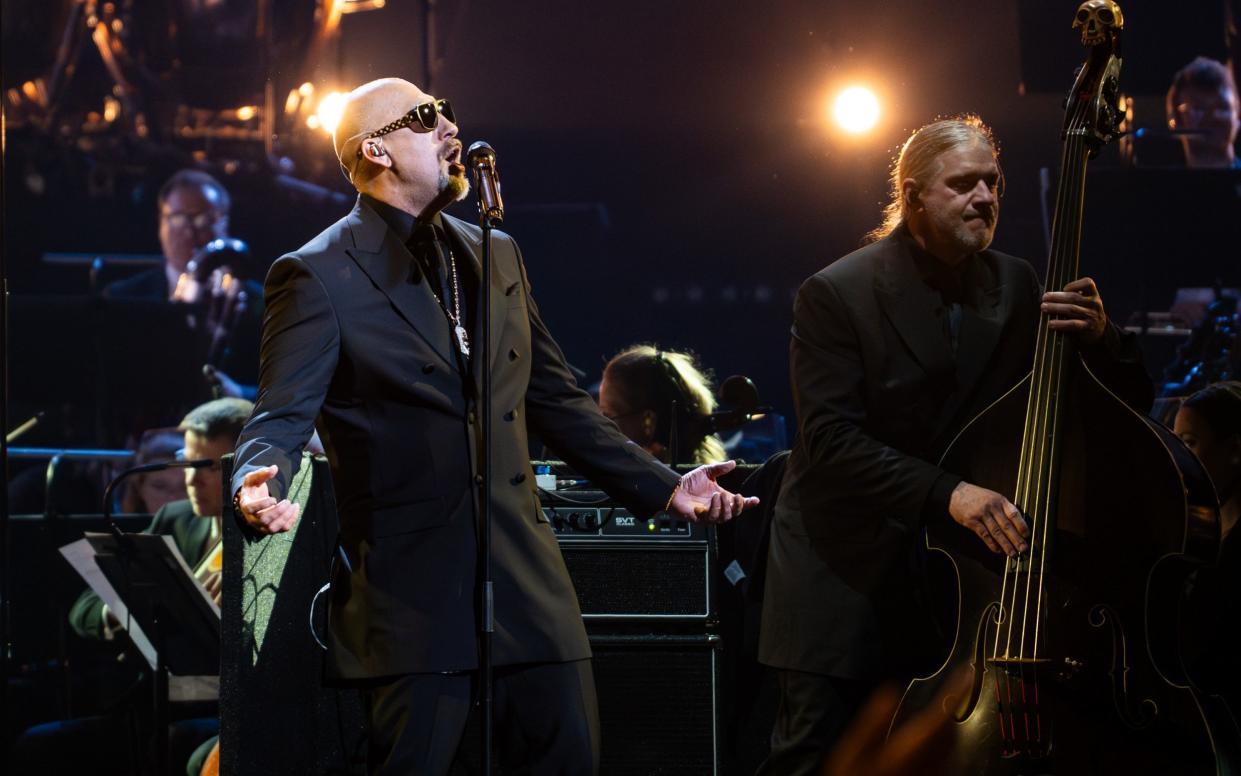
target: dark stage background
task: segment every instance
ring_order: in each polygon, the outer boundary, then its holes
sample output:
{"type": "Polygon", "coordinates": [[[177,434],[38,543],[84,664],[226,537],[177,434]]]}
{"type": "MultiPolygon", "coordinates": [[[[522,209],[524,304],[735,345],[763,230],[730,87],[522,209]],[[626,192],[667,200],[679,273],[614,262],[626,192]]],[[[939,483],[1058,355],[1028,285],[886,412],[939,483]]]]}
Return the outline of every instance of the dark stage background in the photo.
{"type": "MultiPolygon", "coordinates": [[[[570,359],[595,379],[607,356],[635,340],[695,349],[721,378],[736,372],[753,376],[767,401],[791,415],[785,355],[793,294],[803,278],[853,248],[878,219],[890,160],[908,131],[938,115],[974,110],[993,124],[1002,145],[1007,184],[996,247],[1043,263],[1038,169],[1058,166],[1060,101],[1082,56],[1069,25],[1076,2],[900,1],[873,4],[833,2],[662,2],[584,3],[567,0],[518,2],[438,2],[432,24],[435,56],[429,90],[454,100],[466,143],[486,138],[497,150],[509,211],[505,226],[523,245],[537,300],[570,359]],[[845,137],[828,122],[828,99],[839,87],[858,80],[878,91],[883,112],[877,130],[860,138],[845,137]]],[[[158,252],[154,199],[160,180],[186,160],[183,150],[87,138],[71,145],[22,127],[10,131],[7,249],[14,294],[83,291],[86,272],[42,266],[44,251],[158,252]]],[[[1199,52],[1224,56],[1223,3],[1194,3],[1193,9],[1133,0],[1125,5],[1129,31],[1123,82],[1138,99],[1138,125],[1161,124],[1160,95],[1173,69],[1199,52]]],[[[338,48],[326,51],[312,79],[320,89],[342,90],[375,77],[396,74],[426,86],[424,2],[390,0],[382,10],[342,17],[338,48]]],[[[220,147],[205,154],[235,196],[231,232],[253,244],[257,276],[280,252],[297,247],[349,207],[278,190],[254,163],[228,164],[239,155],[220,147]]],[[[349,187],[332,168],[330,141],[320,131],[287,154],[285,171],[344,193],[349,187]]],[[[33,68],[6,32],[5,66],[20,79],[33,68]]],[[[464,202],[452,212],[471,219],[474,205],[464,202]]],[[[17,17],[23,4],[5,3],[5,17],[17,17]]],[[[25,5],[34,14],[56,4],[25,5]]]]}
{"type": "MultiPolygon", "coordinates": [[[[169,426],[205,396],[162,402],[185,383],[205,392],[194,365],[174,375],[161,372],[156,354],[177,348],[172,328],[130,329],[125,343],[92,324],[87,267],[48,264],[44,254],[158,254],[156,195],[162,183],[180,167],[199,166],[220,178],[232,194],[231,234],[250,242],[250,278],[345,214],[354,201],[324,132],[287,119],[286,96],[305,81],[317,97],[384,76],[404,77],[454,104],[465,145],[484,138],[496,149],[507,208],[505,227],[521,244],[540,309],[570,360],[594,382],[608,357],[634,341],[696,351],[719,378],[746,373],[795,430],[786,354],[794,293],[804,278],[855,248],[881,217],[890,163],[909,132],[938,116],[976,111],[994,127],[1007,179],[995,247],[1045,267],[1044,190],[1055,191],[1063,99],[1085,54],[1070,24],[1079,0],[774,1],[386,0],[382,8],[340,16],[326,39],[310,33],[333,8],[371,6],[380,0],[115,0],[118,39],[127,37],[132,58],[121,63],[135,95],[117,89],[89,36],[63,37],[75,66],[60,73],[62,98],[56,111],[31,109],[52,64],[78,0],[3,0],[3,84],[7,124],[3,245],[14,304],[9,335],[11,426],[42,410],[45,419],[19,445],[131,446],[120,411],[169,426]],[[878,126],[867,135],[846,136],[830,121],[830,99],[852,83],[873,88],[882,106],[878,126]],[[275,128],[225,113],[263,103],[265,88],[283,121],[275,128]],[[257,9],[270,10],[271,48],[257,46],[257,9]],[[123,363],[127,384],[108,387],[94,375],[123,363]],[[136,126],[126,100],[143,108],[149,124],[136,126]]],[[[1141,308],[1167,310],[1176,286],[1240,286],[1241,190],[1234,170],[1195,179],[1184,170],[1123,170],[1114,144],[1091,167],[1083,257],[1085,271],[1096,276],[1116,321],[1141,308]]],[[[16,675],[6,740],[29,724],[96,711],[114,696],[99,678],[115,674],[114,654],[67,634],[64,610],[81,585],[53,550],[86,523],[33,518],[19,521],[25,532],[11,547],[16,675]]],[[[1134,98],[1136,127],[1164,127],[1163,94],[1174,71],[1198,55],[1229,58],[1228,9],[1241,0],[1122,0],[1126,21],[1122,91],[1134,98]]],[[[67,496],[47,511],[61,514],[97,511],[104,468],[93,467],[66,484],[67,496]]],[[[44,461],[13,461],[11,490],[34,497],[17,511],[39,512],[44,461]]],[[[1172,356],[1176,340],[1147,339],[1148,364],[1159,368],[1172,356]]],[[[472,199],[449,210],[464,219],[476,218],[472,199]]],[[[766,717],[749,736],[760,745],[770,727],[766,717]]]]}

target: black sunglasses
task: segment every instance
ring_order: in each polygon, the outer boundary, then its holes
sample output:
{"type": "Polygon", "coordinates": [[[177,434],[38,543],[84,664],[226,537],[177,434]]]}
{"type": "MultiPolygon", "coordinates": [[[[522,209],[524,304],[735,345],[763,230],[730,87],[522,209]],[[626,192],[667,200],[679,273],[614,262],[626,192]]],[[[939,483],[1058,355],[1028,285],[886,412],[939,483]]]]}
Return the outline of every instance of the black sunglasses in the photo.
{"type": "MultiPolygon", "coordinates": [[[[435,101],[423,103],[416,106],[403,116],[376,130],[365,135],[363,139],[371,139],[389,134],[403,128],[418,124],[427,132],[437,128],[439,116],[442,115],[451,122],[456,123],[455,114],[447,98],[435,101]]],[[[360,159],[363,153],[360,146],[357,153],[360,159]]]]}

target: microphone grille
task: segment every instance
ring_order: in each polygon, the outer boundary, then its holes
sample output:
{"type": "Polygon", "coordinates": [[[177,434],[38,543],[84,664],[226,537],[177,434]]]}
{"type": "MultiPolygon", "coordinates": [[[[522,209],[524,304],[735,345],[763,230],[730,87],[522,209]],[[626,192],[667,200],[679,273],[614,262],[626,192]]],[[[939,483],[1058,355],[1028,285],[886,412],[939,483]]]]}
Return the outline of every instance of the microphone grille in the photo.
{"type": "Polygon", "coordinates": [[[494,149],[486,142],[481,140],[475,142],[470,145],[466,156],[467,164],[472,167],[488,164],[494,164],[496,157],[494,149]]]}

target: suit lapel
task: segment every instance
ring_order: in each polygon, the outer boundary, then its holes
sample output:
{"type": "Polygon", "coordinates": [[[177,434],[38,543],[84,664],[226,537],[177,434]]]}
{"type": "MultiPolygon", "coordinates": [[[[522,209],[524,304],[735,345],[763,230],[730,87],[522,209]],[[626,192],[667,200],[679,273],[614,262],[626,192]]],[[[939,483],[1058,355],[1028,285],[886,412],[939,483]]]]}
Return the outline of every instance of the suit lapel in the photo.
{"type": "MultiPolygon", "coordinates": [[[[473,302],[475,311],[481,311],[483,302],[482,268],[481,261],[483,248],[481,229],[443,213],[442,220],[445,228],[456,238],[455,242],[466,251],[466,259],[479,281],[477,294],[473,302]]],[[[490,363],[494,366],[499,349],[499,343],[504,330],[507,307],[507,302],[502,280],[503,274],[497,271],[495,247],[499,242],[493,243],[491,288],[490,340],[491,344],[490,363]]],[[[482,316],[476,312],[471,334],[472,340],[472,351],[475,356],[471,360],[471,369],[476,379],[480,377],[482,360],[477,357],[481,352],[483,343],[482,330],[482,316]]]]}
{"type": "Polygon", "coordinates": [[[1003,312],[1000,307],[1002,289],[994,273],[988,272],[984,260],[979,258],[972,276],[965,281],[980,289],[976,310],[964,307],[959,336],[957,360],[957,386],[975,386],[989,361],[991,354],[998,342],[1003,329],[1003,312]]]}
{"type": "Polygon", "coordinates": [[[359,200],[348,220],[355,245],[345,250],[379,290],[386,295],[398,313],[450,367],[457,368],[452,349],[452,334],[444,313],[422,274],[418,273],[411,278],[411,265],[413,258],[403,244],[393,236],[382,218],[359,200]]]}
{"type": "MultiPolygon", "coordinates": [[[[939,374],[953,362],[951,344],[937,321],[942,321],[943,306],[939,293],[922,282],[911,255],[898,241],[898,249],[881,254],[877,275],[876,292],[880,307],[910,351],[928,374],[939,374]]],[[[889,239],[898,240],[895,235],[889,239]]]]}

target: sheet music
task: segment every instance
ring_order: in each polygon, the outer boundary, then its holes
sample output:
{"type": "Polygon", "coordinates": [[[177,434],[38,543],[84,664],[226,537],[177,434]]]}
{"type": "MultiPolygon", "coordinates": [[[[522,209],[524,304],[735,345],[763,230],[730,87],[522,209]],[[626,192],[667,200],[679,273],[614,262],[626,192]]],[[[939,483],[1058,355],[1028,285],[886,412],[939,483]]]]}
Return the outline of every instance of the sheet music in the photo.
{"type": "MultiPolygon", "coordinates": [[[[91,538],[111,538],[111,534],[87,533],[83,538],[60,548],[60,552],[123,625],[128,635],[153,671],[156,666],[156,652],[137,621],[128,618],[128,608],[97,564],[95,548],[91,544],[91,538]]],[[[191,700],[210,699],[218,696],[218,677],[181,677],[169,675],[170,700],[191,700]]],[[[129,539],[136,542],[162,542],[170,549],[186,576],[192,577],[192,573],[176,546],[172,536],[149,534],[130,534],[129,539]]],[[[199,591],[218,619],[221,610],[201,585],[196,585],[199,591]]]]}

